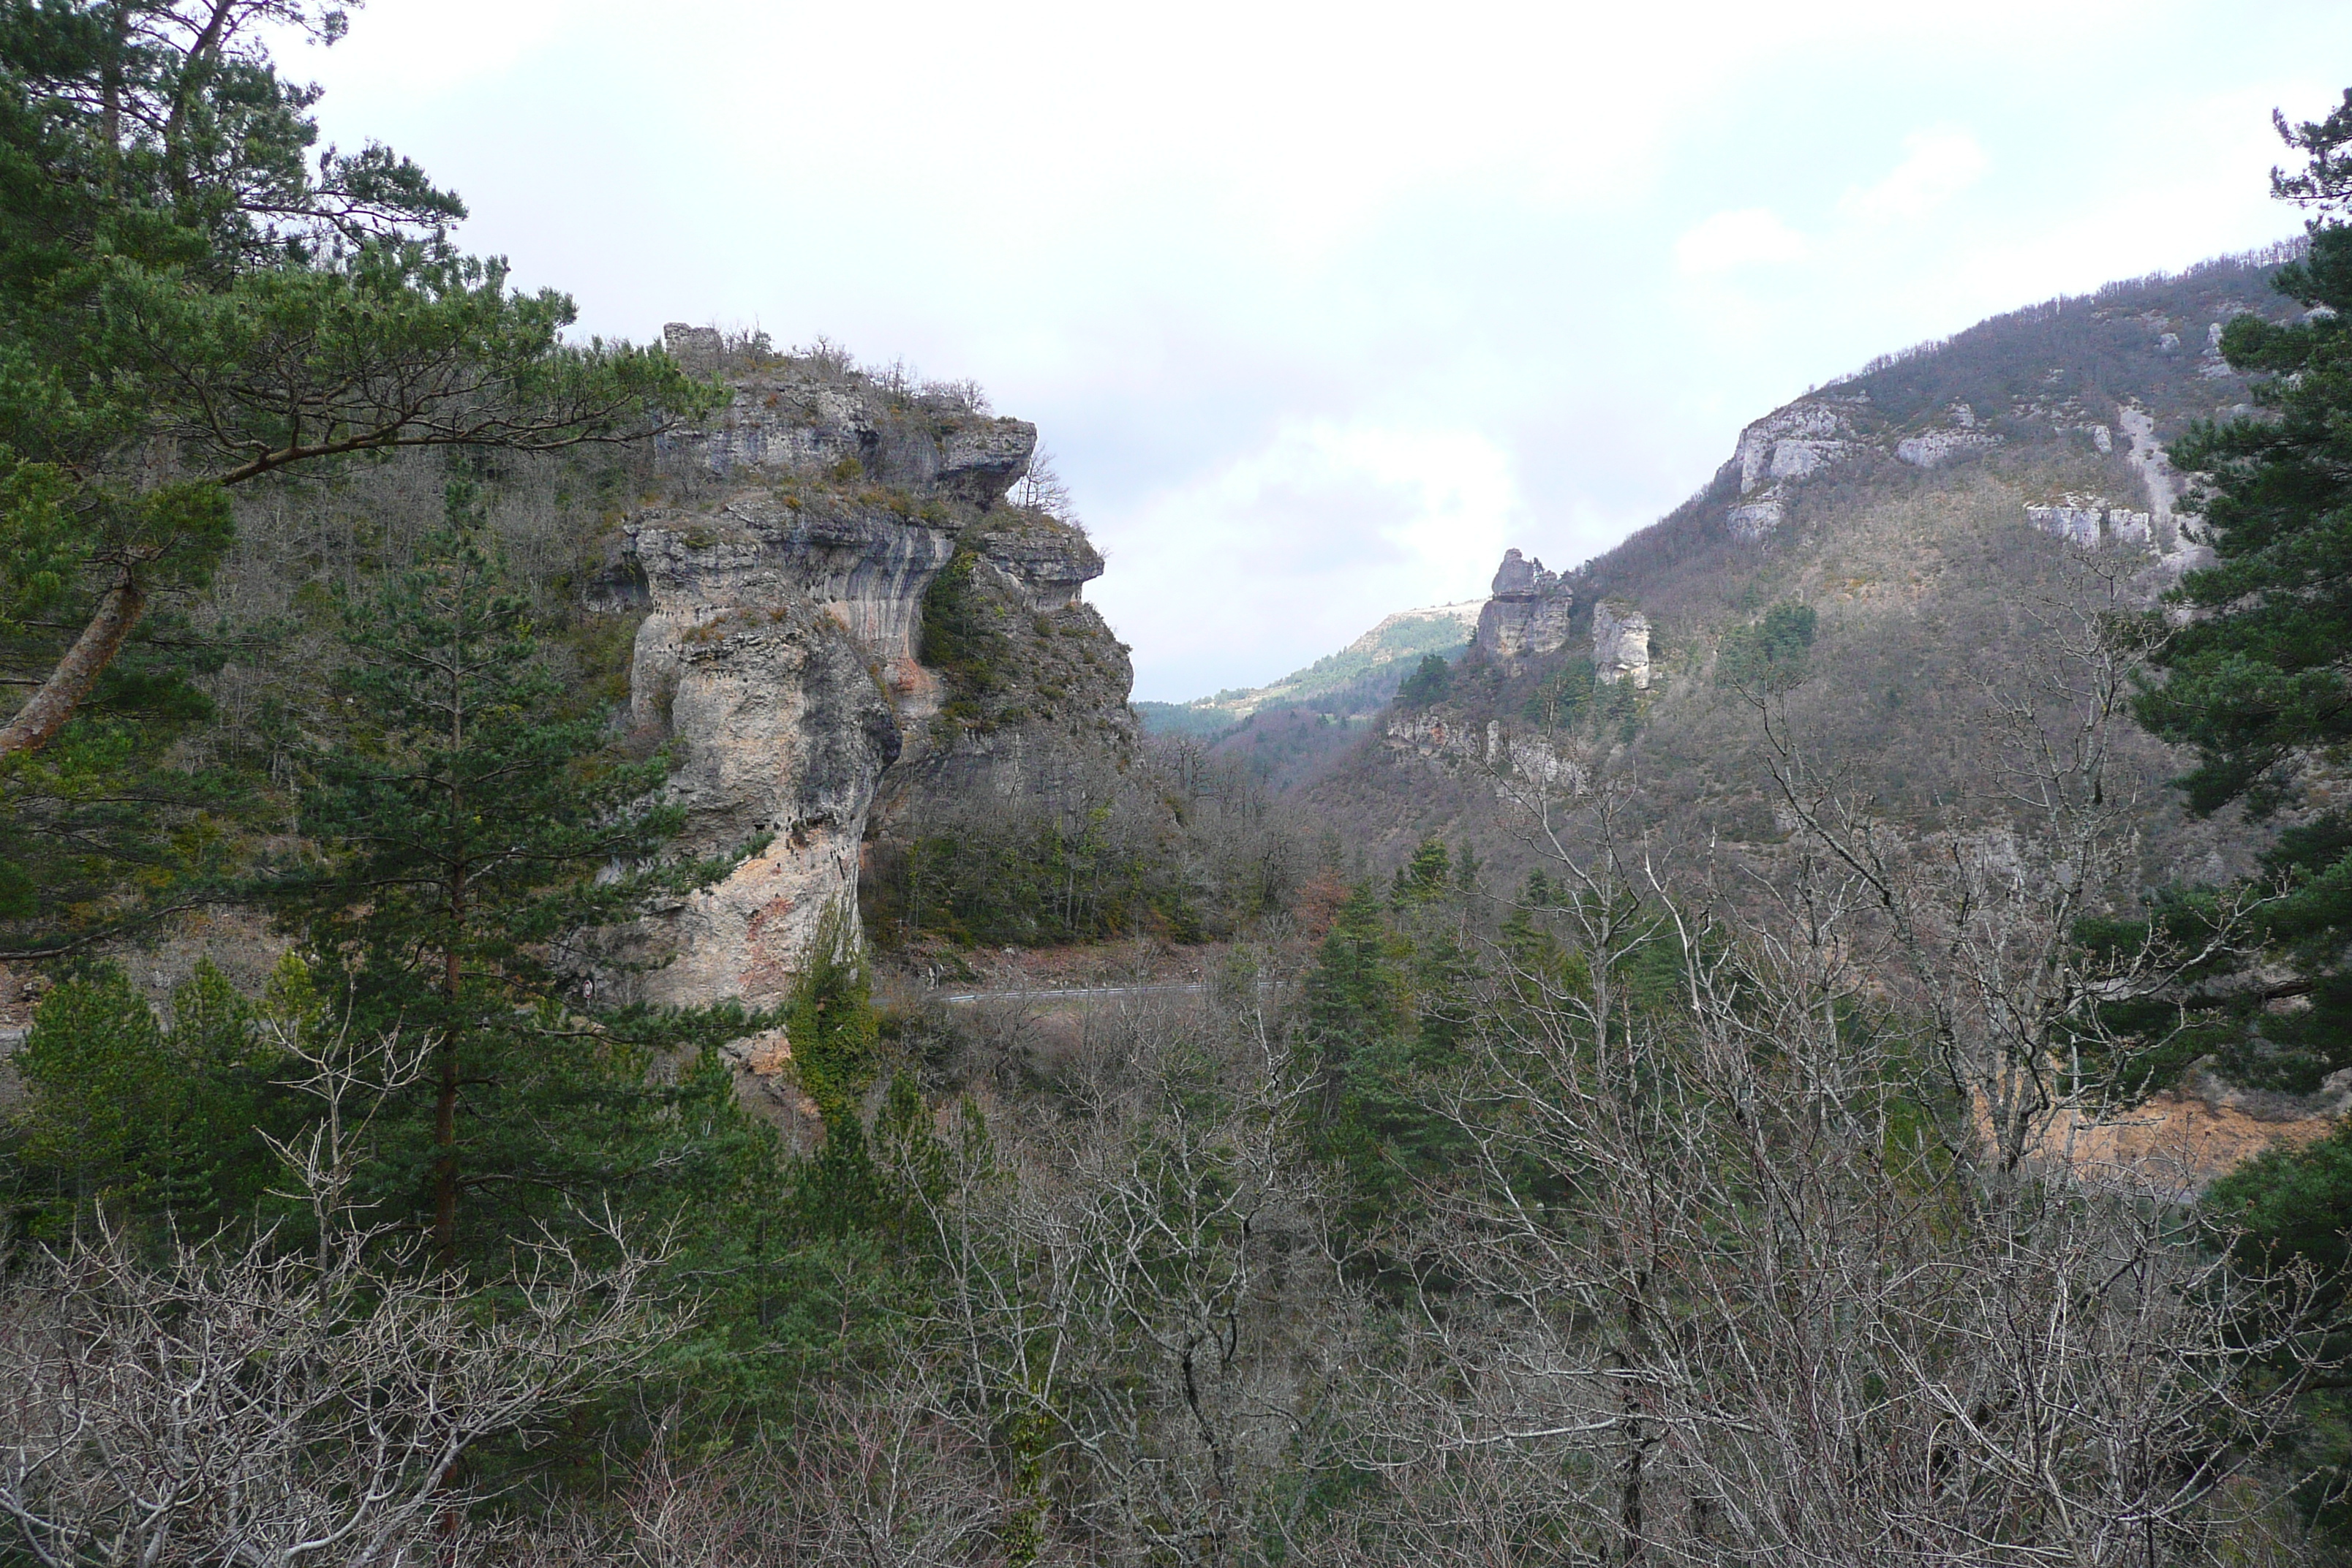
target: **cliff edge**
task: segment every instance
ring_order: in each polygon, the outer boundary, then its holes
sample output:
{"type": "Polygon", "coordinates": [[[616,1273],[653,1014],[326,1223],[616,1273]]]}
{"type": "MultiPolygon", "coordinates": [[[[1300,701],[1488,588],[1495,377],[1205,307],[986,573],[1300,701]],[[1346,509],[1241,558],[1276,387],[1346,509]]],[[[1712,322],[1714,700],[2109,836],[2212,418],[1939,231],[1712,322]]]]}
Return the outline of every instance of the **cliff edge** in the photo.
{"type": "Polygon", "coordinates": [[[1078,527],[1006,499],[1036,450],[1033,425],[992,416],[971,388],[910,387],[833,358],[730,352],[713,331],[672,325],[669,349],[690,370],[723,377],[734,395],[715,418],[667,438],[667,494],[633,514],[591,596],[600,608],[641,613],[630,665],[631,721],[641,744],[672,746],[678,762],[669,789],[688,817],[680,850],[702,856],[746,852],[723,880],[627,933],[622,945],[632,992],[655,1003],[781,1000],[831,910],[856,929],[859,874],[868,838],[933,792],[986,787],[1009,760],[1034,773],[1039,757],[1120,757],[1134,740],[1127,654],[1081,594],[1103,563],[1078,527]]]}

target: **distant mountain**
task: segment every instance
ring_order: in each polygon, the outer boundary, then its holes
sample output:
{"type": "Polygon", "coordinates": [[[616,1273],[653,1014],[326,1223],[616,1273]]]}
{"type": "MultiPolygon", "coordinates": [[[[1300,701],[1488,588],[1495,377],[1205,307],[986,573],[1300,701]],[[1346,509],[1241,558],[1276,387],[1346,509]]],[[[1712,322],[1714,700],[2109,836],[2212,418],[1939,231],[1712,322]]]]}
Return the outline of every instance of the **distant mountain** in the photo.
{"type": "MultiPolygon", "coordinates": [[[[2269,286],[2291,245],[2030,307],[1874,363],[1751,422],[1710,482],[1664,519],[1556,581],[1539,639],[1468,649],[1436,701],[1394,707],[1290,782],[1308,790],[1312,810],[1386,868],[1430,832],[1475,840],[1500,876],[1516,840],[1477,763],[1518,735],[1639,780],[1653,810],[1703,841],[1768,847],[1786,836],[1759,768],[1753,712],[1735,691],[1737,664],[1780,628],[1803,628],[1805,678],[1790,704],[1811,748],[1889,811],[1921,823],[2001,815],[2004,788],[1985,764],[1986,692],[2028,693],[2063,711],[2068,631],[2090,610],[2142,608],[2208,553],[2196,513],[2196,477],[2174,469],[2167,449],[2196,423],[2250,412],[2250,385],[2217,352],[2222,326],[2238,312],[2296,321],[2304,309],[2269,286]]],[[[2182,759],[2126,725],[2111,776],[2144,810],[2149,879],[2217,876],[2243,858],[2250,840],[2228,823],[2187,820],[2166,783],[2182,759]]],[[[1505,595],[1497,579],[1497,627],[1535,623],[1529,593],[1505,595]]]]}
{"type": "Polygon", "coordinates": [[[1452,656],[1462,650],[1476,625],[1483,601],[1470,601],[1392,613],[1343,648],[1265,686],[1253,689],[1231,689],[1184,703],[1135,702],[1149,733],[1217,739],[1265,710],[1299,710],[1343,721],[1382,710],[1423,655],[1433,652],[1452,656]]]}

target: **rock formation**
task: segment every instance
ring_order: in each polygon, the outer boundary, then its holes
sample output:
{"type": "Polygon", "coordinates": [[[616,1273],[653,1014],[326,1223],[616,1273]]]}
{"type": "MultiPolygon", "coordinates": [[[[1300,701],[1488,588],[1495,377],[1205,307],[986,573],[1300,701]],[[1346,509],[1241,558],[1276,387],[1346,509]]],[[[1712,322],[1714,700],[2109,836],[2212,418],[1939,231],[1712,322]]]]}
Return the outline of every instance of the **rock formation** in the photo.
{"type": "Polygon", "coordinates": [[[1829,399],[1808,398],[1788,405],[1744,427],[1737,449],[1743,497],[1769,480],[1802,478],[1846,456],[1853,445],[1853,411],[1829,399]]]}
{"type": "Polygon", "coordinates": [[[1594,679],[1607,685],[1628,679],[1635,689],[1646,689],[1651,679],[1650,623],[1643,611],[1622,602],[1604,600],[1595,605],[1592,616],[1594,679]]]}
{"type": "Polygon", "coordinates": [[[1567,642],[1573,603],[1573,591],[1558,574],[1544,568],[1540,560],[1528,561],[1517,548],[1508,549],[1492,583],[1491,596],[1481,612],[1473,643],[1491,658],[1507,660],[1555,651],[1567,642]]]}
{"type": "Polygon", "coordinates": [[[1825,468],[1877,454],[1915,468],[1935,468],[2003,444],[2004,437],[1983,427],[1972,405],[1958,400],[1908,426],[1908,435],[1895,427],[1866,391],[1813,394],[1745,426],[1732,460],[1738,467],[1738,494],[1724,511],[1725,528],[1733,538],[1758,544],[1769,540],[1785,523],[1793,489],[1825,468]]]}
{"type": "Polygon", "coordinates": [[[1726,512],[1726,528],[1735,537],[1753,543],[1768,540],[1786,521],[1786,486],[1850,458],[1859,448],[1857,416],[1868,413],[1867,399],[1824,396],[1802,398],[1744,427],[1733,458],[1738,468],[1738,498],[1726,512]]]}
{"type": "Polygon", "coordinates": [[[1732,506],[1727,513],[1727,528],[1733,537],[1753,543],[1759,543],[1769,538],[1786,520],[1785,504],[1780,497],[1774,496],[1732,506]]]}
{"type": "MultiPolygon", "coordinates": [[[[2024,508],[2030,526],[2086,551],[2105,545],[2145,552],[2151,560],[2134,582],[2137,591],[2150,597],[2177,583],[2184,573],[2210,563],[2214,553],[2201,536],[2201,520],[2179,507],[2187,483],[2154,435],[2154,420],[2143,408],[2127,404],[2118,405],[2117,420],[2130,444],[2125,458],[2146,489],[2146,509],[2116,503],[2105,495],[2066,492],[2047,502],[2029,503],[2024,508]]],[[[2106,426],[2099,426],[2095,434],[2109,437],[2102,451],[2112,451],[2113,442],[2106,426]]]]}
{"type": "Polygon", "coordinates": [[[1959,428],[1936,428],[1902,438],[1895,444],[1895,454],[1898,461],[1917,468],[1933,468],[2000,444],[2001,437],[1996,434],[1963,427],[1959,428]]]}
{"type": "MultiPolygon", "coordinates": [[[[654,1002],[781,999],[828,909],[856,920],[857,873],[886,773],[922,779],[985,772],[1007,738],[1044,722],[1078,729],[1115,749],[1131,738],[1126,655],[1080,595],[1103,564],[1080,531],[1044,513],[1003,504],[1035,446],[1033,426],[984,415],[950,393],[905,391],[825,362],[785,359],[730,374],[733,401],[704,426],[670,437],[665,457],[688,493],[635,515],[592,596],[603,608],[643,611],[631,668],[632,719],[644,742],[667,741],[680,759],[670,790],[688,816],[682,850],[719,856],[764,838],[723,880],[627,934],[621,955],[637,963],[636,993],[654,1002]],[[923,663],[925,605],[946,571],[992,657],[946,670],[923,663]]],[[[716,334],[672,327],[668,342],[688,369],[719,368],[716,334]]]]}

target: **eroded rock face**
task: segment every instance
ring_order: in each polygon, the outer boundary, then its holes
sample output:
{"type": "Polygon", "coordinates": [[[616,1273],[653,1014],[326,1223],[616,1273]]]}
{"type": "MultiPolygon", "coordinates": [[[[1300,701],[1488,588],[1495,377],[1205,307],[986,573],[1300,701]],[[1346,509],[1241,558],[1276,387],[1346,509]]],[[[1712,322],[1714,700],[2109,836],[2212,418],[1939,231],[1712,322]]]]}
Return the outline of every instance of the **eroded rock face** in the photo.
{"type": "Polygon", "coordinates": [[[1637,689],[1647,689],[1651,679],[1650,624],[1643,611],[1621,602],[1602,601],[1595,605],[1592,617],[1594,678],[1606,685],[1628,679],[1637,689]]]}
{"type": "Polygon", "coordinates": [[[1544,568],[1539,559],[1529,561],[1515,547],[1508,550],[1492,583],[1490,598],[1482,610],[1473,643],[1494,658],[1509,659],[1554,651],[1567,642],[1574,601],[1571,588],[1556,574],[1544,568]]]}
{"type": "Polygon", "coordinates": [[[1933,468],[2000,444],[2001,438],[1996,434],[1965,427],[1933,429],[1898,440],[1894,452],[1899,461],[1916,468],[1933,468]]]}
{"type": "Polygon", "coordinates": [[[1764,542],[1785,522],[1785,503],[1776,496],[1764,499],[1732,506],[1727,513],[1727,528],[1733,537],[1752,543],[1764,542]]]}
{"type": "Polygon", "coordinates": [[[936,684],[926,706],[901,710],[922,720],[907,725],[908,752],[884,780],[870,847],[887,857],[904,849],[908,837],[982,800],[1013,813],[1063,797],[1077,776],[1124,768],[1141,734],[1128,701],[1134,678],[1129,655],[1080,590],[1103,570],[1101,558],[1080,532],[1038,514],[1001,510],[985,515],[959,542],[968,556],[952,584],[975,645],[963,667],[926,671],[936,684]]]}
{"type": "MultiPolygon", "coordinates": [[[[940,395],[894,391],[855,374],[830,374],[787,360],[775,368],[733,374],[734,399],[706,425],[666,438],[668,448],[723,477],[794,473],[902,487],[987,508],[1001,499],[1024,470],[1036,446],[1035,426],[1024,421],[990,416],[940,395]]],[[[717,350],[716,333],[672,323],[665,339],[689,371],[711,363],[717,350]]]]}
{"type": "Polygon", "coordinates": [[[685,631],[722,610],[790,604],[812,607],[831,616],[899,683],[913,679],[923,594],[932,577],[950,558],[962,526],[958,520],[918,521],[824,492],[787,503],[771,492],[752,491],[732,496],[711,509],[649,510],[625,526],[627,553],[645,584],[653,611],[638,637],[640,669],[633,673],[633,703],[640,724],[653,717],[647,705],[660,697],[660,669],[644,664],[685,631]]]}
{"type": "Polygon", "coordinates": [[[1725,513],[1725,528],[1733,537],[1750,543],[1763,543],[1785,524],[1790,487],[1833,465],[1848,460],[1868,445],[1862,437],[1859,422],[1871,412],[1866,398],[1822,395],[1799,400],[1749,424],[1742,432],[1734,457],[1739,474],[1739,494],[1725,513]]]}
{"type": "Polygon", "coordinates": [[[853,911],[858,853],[878,778],[902,748],[893,706],[864,650],[836,619],[805,603],[781,599],[720,609],[689,620],[648,618],[633,675],[635,706],[679,744],[684,758],[669,789],[688,817],[680,848],[699,855],[721,855],[764,836],[769,843],[711,888],[686,898],[637,934],[634,957],[665,962],[638,983],[643,999],[675,1005],[735,996],[760,1003],[780,1000],[828,908],[845,900],[853,911]]]}
{"type": "Polygon", "coordinates": [[[2202,536],[2201,519],[2179,508],[2186,481],[2155,437],[2153,418],[2138,406],[2121,405],[2118,418],[2131,445],[2126,458],[2147,489],[2146,509],[2118,503],[2105,495],[2067,492],[2047,501],[2028,503],[2024,509],[2030,525],[2085,551],[2108,546],[2143,553],[2149,561],[2131,580],[2136,592],[2150,599],[2179,582],[2184,573],[2210,564],[2215,557],[2202,536]]]}
{"type": "Polygon", "coordinates": [[[1844,458],[1855,446],[1853,411],[1833,399],[1815,398],[1794,403],[1744,427],[1735,456],[1741,471],[1741,492],[1744,498],[1769,480],[1805,477],[1844,458]]]}
{"type": "MultiPolygon", "coordinates": [[[[734,404],[707,428],[672,437],[668,458],[719,482],[715,496],[648,509],[625,524],[621,552],[591,596],[604,607],[643,610],[630,671],[632,723],[644,742],[668,741],[681,758],[669,792],[688,815],[681,852],[720,857],[765,838],[719,882],[620,936],[620,952],[635,971],[622,982],[645,1001],[782,1000],[829,909],[855,924],[860,861],[886,774],[895,766],[937,776],[949,758],[992,749],[971,737],[972,726],[943,714],[956,678],[921,663],[926,595],[962,551],[964,572],[1028,640],[1004,637],[999,684],[1115,710],[1129,728],[1126,655],[1080,595],[1103,564],[1081,531],[1049,516],[1001,504],[1034,447],[1032,426],[986,417],[941,397],[909,397],[853,374],[787,363],[736,377],[734,404]],[[1039,672],[1055,660],[1086,668],[1101,691],[1039,672]]],[[[673,342],[690,368],[719,347],[691,332],[673,342]]]]}
{"type": "MultiPolygon", "coordinates": [[[[1787,524],[1791,500],[1810,479],[1834,466],[1885,455],[1914,468],[1936,468],[2002,445],[2004,437],[1985,427],[1973,405],[1956,400],[1903,434],[1890,428],[1885,416],[1862,393],[1824,392],[1798,400],[1744,427],[1733,459],[1738,469],[1738,493],[1723,513],[1726,530],[1732,537],[1752,544],[1767,542],[1787,524]]],[[[2105,433],[2084,424],[2096,440],[2105,433]]]]}

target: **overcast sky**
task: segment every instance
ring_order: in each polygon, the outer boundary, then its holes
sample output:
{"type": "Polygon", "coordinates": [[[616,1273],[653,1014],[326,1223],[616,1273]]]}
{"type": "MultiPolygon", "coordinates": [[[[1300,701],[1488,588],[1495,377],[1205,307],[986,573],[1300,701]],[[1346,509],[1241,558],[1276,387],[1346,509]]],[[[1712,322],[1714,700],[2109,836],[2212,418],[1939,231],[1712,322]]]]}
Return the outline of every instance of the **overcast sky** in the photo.
{"type": "Polygon", "coordinates": [[[1036,421],[1110,567],[1088,593],[1135,650],[1139,698],[1179,699],[1267,680],[1343,644],[1392,609],[1478,596],[1507,544],[1565,567],[1602,551],[1703,485],[1749,418],[1876,355],[2021,304],[2267,242],[2297,226],[2266,195],[2273,106],[2316,118],[2352,83],[2352,4],[2337,0],[1973,0],[1969,4],[795,4],[761,0],[373,0],[333,50],[287,50],[289,72],[321,81],[331,137],[389,142],[470,203],[463,242],[576,295],[584,330],[644,341],[668,320],[764,327],[781,345],[830,337],[859,356],[983,384],[999,411],[1036,421]]]}

